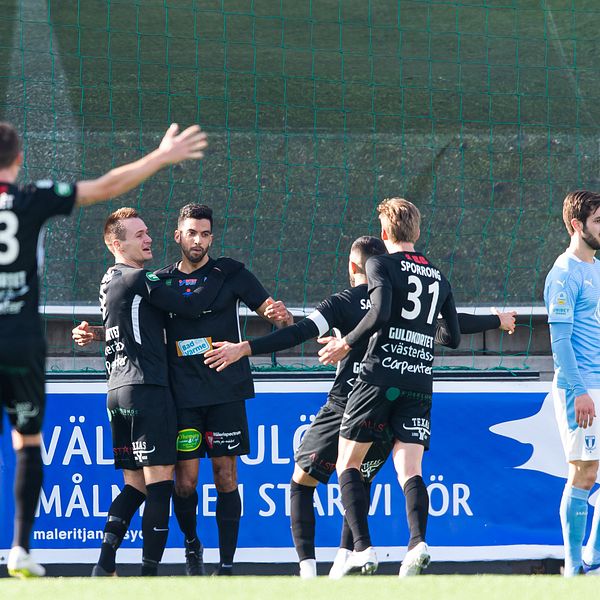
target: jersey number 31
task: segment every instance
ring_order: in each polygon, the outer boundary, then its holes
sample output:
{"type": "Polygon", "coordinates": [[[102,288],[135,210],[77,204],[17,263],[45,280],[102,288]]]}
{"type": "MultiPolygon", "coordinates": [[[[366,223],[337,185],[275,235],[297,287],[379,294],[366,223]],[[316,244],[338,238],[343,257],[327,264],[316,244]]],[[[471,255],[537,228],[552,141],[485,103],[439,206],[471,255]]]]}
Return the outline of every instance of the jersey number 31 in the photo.
{"type": "MultiPolygon", "coordinates": [[[[413,304],[413,308],[409,310],[403,307],[401,315],[404,319],[411,320],[418,318],[421,312],[422,305],[421,300],[421,295],[423,291],[423,286],[421,281],[416,275],[410,275],[408,278],[409,285],[414,285],[415,289],[408,292],[407,301],[413,304]]],[[[432,298],[430,307],[426,322],[431,325],[435,317],[436,308],[439,295],[439,282],[435,281],[429,285],[427,289],[432,298]]]]}

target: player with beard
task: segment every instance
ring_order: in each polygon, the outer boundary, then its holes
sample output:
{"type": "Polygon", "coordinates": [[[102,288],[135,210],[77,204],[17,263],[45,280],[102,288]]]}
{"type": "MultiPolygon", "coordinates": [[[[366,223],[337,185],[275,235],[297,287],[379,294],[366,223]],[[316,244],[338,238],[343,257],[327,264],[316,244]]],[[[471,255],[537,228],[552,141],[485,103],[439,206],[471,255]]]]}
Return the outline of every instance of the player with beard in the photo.
{"type": "MultiPolygon", "coordinates": [[[[167,322],[168,359],[172,391],[176,402],[179,434],[177,442],[178,455],[173,500],[175,514],[185,539],[187,573],[193,575],[203,573],[202,546],[198,538],[196,513],[198,504],[197,485],[200,458],[207,456],[211,459],[214,481],[217,491],[216,517],[219,537],[219,565],[214,574],[230,576],[237,543],[241,509],[237,478],[237,456],[249,454],[250,448],[245,402],[254,396],[254,387],[248,359],[242,361],[225,374],[218,373],[203,364],[203,354],[212,348],[212,340],[240,341],[239,308],[240,301],[258,314],[277,326],[293,323],[293,318],[282,302],[275,302],[254,275],[239,263],[240,270],[226,280],[210,309],[198,321],[171,314],[167,322]]],[[[189,204],[181,209],[174,238],[181,250],[181,260],[158,271],[157,275],[185,296],[204,285],[205,279],[215,264],[209,253],[213,238],[212,230],[213,220],[212,211],[207,205],[189,204]]]]}
{"type": "MultiPolygon", "coordinates": [[[[351,351],[338,365],[335,379],[325,404],[321,409],[305,434],[295,456],[295,465],[290,488],[291,529],[299,561],[300,576],[306,579],[316,577],[314,491],[319,482],[327,484],[334,470],[337,459],[339,432],[344,410],[367,345],[366,341],[353,347],[351,351]]],[[[370,307],[365,266],[370,257],[385,254],[387,250],[382,240],[368,236],[355,239],[350,252],[348,266],[351,289],[333,295],[320,303],[310,315],[294,325],[253,340],[237,343],[213,342],[214,349],[205,354],[205,363],[220,372],[244,356],[270,353],[286,349],[333,330],[340,336],[344,336],[356,327],[370,307]]],[[[515,312],[499,313],[482,317],[459,313],[460,332],[467,334],[499,328],[513,333],[515,321],[515,312]]],[[[392,439],[388,436],[370,447],[361,465],[361,472],[369,495],[371,483],[385,462],[392,448],[392,439]]],[[[354,547],[352,534],[344,518],[340,547],[330,572],[330,578],[339,578],[347,559],[354,547]]],[[[436,338],[436,343],[443,343],[447,335],[445,324],[440,323],[436,338]]]]}
{"type": "Polygon", "coordinates": [[[563,220],[571,239],[568,249],[557,258],[546,279],[544,297],[548,315],[555,372],[552,390],[556,417],[568,466],[568,476],[559,509],[565,550],[564,576],[569,577],[581,574],[600,575],[600,494],[596,500],[590,534],[585,550],[582,548],[586,533],[590,490],[596,482],[600,457],[600,425],[597,416],[600,409],[600,353],[598,343],[600,336],[600,263],[595,255],[600,248],[600,193],[583,190],[568,193],[563,204],[563,220]]]}
{"type": "Polygon", "coordinates": [[[433,348],[436,332],[436,317],[441,313],[447,326],[446,346],[457,347],[460,341],[460,329],[450,285],[442,273],[423,255],[413,248],[420,234],[420,214],[415,205],[400,197],[383,201],[378,207],[382,236],[389,254],[372,257],[366,264],[366,269],[371,307],[359,324],[343,338],[328,337],[320,339],[325,345],[319,352],[321,363],[335,364],[344,358],[354,347],[368,341],[359,376],[348,399],[340,430],[338,460],[336,466],[346,518],[353,535],[354,549],[344,566],[344,574],[356,570],[366,574],[375,572],[378,562],[371,540],[368,525],[369,501],[365,493],[360,467],[369,448],[389,429],[394,437],[393,460],[405,498],[410,537],[407,553],[401,567],[400,576],[416,575],[430,562],[425,538],[429,501],[427,489],[421,475],[423,451],[429,447],[431,402],[433,379],[433,348]]]}
{"type": "Polygon", "coordinates": [[[135,209],[123,207],[109,215],[104,228],[105,243],[115,258],[115,263],[103,277],[100,289],[100,299],[104,328],[87,328],[98,340],[99,334],[106,339],[105,355],[108,384],[107,408],[112,432],[115,468],[122,470],[125,486],[111,504],[99,560],[92,572],[93,576],[115,575],[115,556],[134,513],[145,500],[142,522],[143,540],[142,575],[156,575],[168,534],[169,508],[173,485],[177,433],[176,412],[170,391],[165,340],[165,313],[178,313],[194,319],[209,308],[229,276],[240,268],[239,264],[224,258],[215,262],[206,274],[204,285],[187,296],[183,296],[160,280],[153,272],[143,269],[144,264],[152,259],[151,240],[145,224],[135,209]]]}
{"type": "MultiPolygon", "coordinates": [[[[203,353],[210,349],[212,338],[239,341],[240,335],[238,310],[240,301],[277,326],[293,323],[293,318],[282,302],[275,302],[256,278],[239,262],[226,258],[213,259],[208,255],[212,242],[212,210],[206,205],[188,204],[181,209],[174,238],[181,250],[181,260],[156,272],[156,276],[184,298],[204,289],[207,284],[206,279],[217,264],[225,263],[232,274],[223,285],[209,310],[204,311],[200,319],[190,319],[174,314],[169,315],[166,324],[168,366],[171,388],[177,409],[178,430],[175,487],[173,495],[174,512],[185,538],[186,570],[187,575],[204,575],[203,548],[198,536],[196,512],[198,504],[197,485],[200,458],[208,455],[211,459],[214,480],[218,495],[216,508],[219,539],[220,560],[216,575],[230,575],[236,548],[241,512],[241,501],[237,484],[237,456],[250,453],[245,400],[254,397],[254,388],[248,360],[241,362],[237,369],[226,375],[216,373],[203,364],[203,353]]],[[[83,322],[72,331],[76,344],[83,346],[95,339],[103,339],[105,329],[83,322]]]]}
{"type": "Polygon", "coordinates": [[[16,453],[14,536],[7,563],[9,575],[20,577],[44,576],[46,570],[31,558],[29,551],[30,536],[43,478],[43,467],[41,453],[41,430],[45,408],[45,366],[46,344],[39,315],[39,291],[38,273],[42,267],[45,221],[54,215],[69,215],[75,207],[83,207],[107,200],[131,190],[164,167],[190,159],[200,159],[206,145],[206,135],[195,125],[180,133],[176,124],[171,125],[157,149],[137,161],[111,170],[97,179],[78,182],[74,185],[45,180],[24,186],[15,185],[24,160],[19,136],[13,125],[0,122],[0,429],[2,424],[2,406],[7,411],[11,423],[13,447],[16,453]]]}

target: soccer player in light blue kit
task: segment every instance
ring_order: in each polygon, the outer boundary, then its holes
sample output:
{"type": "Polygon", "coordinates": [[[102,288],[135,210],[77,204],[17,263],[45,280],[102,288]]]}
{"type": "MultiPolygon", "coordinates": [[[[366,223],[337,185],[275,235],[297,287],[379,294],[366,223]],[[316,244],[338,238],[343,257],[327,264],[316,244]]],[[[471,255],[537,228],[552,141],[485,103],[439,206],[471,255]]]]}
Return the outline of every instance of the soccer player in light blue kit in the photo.
{"type": "Polygon", "coordinates": [[[583,573],[600,575],[600,494],[595,506],[591,532],[586,548],[582,548],[585,535],[588,511],[588,496],[596,480],[600,456],[600,420],[595,418],[600,406],[600,262],[594,255],[600,247],[600,194],[583,190],[568,193],[563,203],[563,220],[571,238],[569,248],[558,257],[546,279],[544,297],[548,315],[555,371],[553,390],[555,412],[569,469],[567,481],[560,506],[560,514],[565,550],[564,575],[568,577],[583,573]]]}

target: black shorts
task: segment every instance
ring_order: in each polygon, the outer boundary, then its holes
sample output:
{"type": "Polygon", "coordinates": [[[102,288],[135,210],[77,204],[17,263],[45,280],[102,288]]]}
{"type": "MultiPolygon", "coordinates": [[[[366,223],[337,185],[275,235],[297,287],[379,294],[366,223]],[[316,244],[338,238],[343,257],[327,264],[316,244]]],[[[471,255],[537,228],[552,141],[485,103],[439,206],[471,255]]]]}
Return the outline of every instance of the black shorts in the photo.
{"type": "MultiPolygon", "coordinates": [[[[338,455],[339,434],[343,415],[343,408],[329,401],[320,410],[315,419],[304,435],[295,455],[295,462],[310,476],[322,483],[327,484],[334,471],[338,455]]],[[[390,435],[379,440],[371,446],[361,466],[361,471],[366,481],[371,481],[383,466],[393,447],[393,440],[390,435]]]]}
{"type": "Polygon", "coordinates": [[[42,340],[38,343],[33,341],[25,345],[20,345],[17,349],[14,344],[0,349],[0,433],[2,429],[2,408],[7,412],[12,427],[18,432],[25,435],[31,435],[38,434],[41,430],[45,409],[45,345],[42,340]]]}
{"type": "Polygon", "coordinates": [[[250,452],[249,433],[246,411],[245,400],[206,406],[179,408],[177,412],[178,431],[177,444],[177,457],[179,461],[200,458],[207,456],[212,457],[245,455],[250,452]]]}
{"type": "Polygon", "coordinates": [[[403,390],[393,387],[380,387],[358,380],[350,394],[340,430],[341,437],[358,442],[373,442],[383,439],[391,433],[394,438],[403,442],[421,445],[428,451],[430,439],[430,418],[432,398],[430,394],[403,390]]]}
{"type": "Polygon", "coordinates": [[[161,386],[141,384],[121,387],[108,391],[107,406],[112,434],[115,468],[133,470],[147,466],[174,465],[177,459],[176,444],[177,434],[175,406],[169,388],[161,386]]]}

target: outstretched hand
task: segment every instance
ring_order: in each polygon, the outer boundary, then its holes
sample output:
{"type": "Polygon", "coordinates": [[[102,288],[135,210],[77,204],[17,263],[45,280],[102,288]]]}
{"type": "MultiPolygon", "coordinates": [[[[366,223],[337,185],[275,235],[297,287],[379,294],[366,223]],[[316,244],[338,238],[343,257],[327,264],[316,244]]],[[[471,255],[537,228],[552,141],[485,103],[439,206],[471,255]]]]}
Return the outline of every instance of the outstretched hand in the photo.
{"type": "Polygon", "coordinates": [[[344,358],[352,348],[345,342],[345,339],[341,339],[333,336],[325,336],[317,339],[318,343],[325,345],[318,353],[320,362],[325,365],[331,364],[335,364],[344,358]]]}
{"type": "Polygon", "coordinates": [[[158,150],[166,164],[175,164],[190,159],[201,159],[204,155],[203,151],[208,146],[207,137],[198,125],[193,125],[185,129],[183,132],[179,133],[179,127],[175,122],[169,127],[160,144],[158,150]]]}
{"type": "Polygon", "coordinates": [[[500,312],[497,308],[493,307],[492,306],[491,311],[494,315],[498,316],[500,320],[500,324],[499,328],[504,331],[507,331],[510,336],[514,333],[516,325],[516,319],[517,311],[500,312]]]}
{"type": "Polygon", "coordinates": [[[72,338],[77,345],[83,347],[87,345],[93,341],[94,337],[93,333],[89,330],[89,324],[87,321],[83,321],[78,325],[72,329],[72,338]]]}
{"type": "Polygon", "coordinates": [[[224,342],[213,342],[213,348],[204,354],[204,363],[212,369],[216,369],[217,373],[223,370],[243,357],[251,354],[249,345],[246,341],[235,343],[226,341],[224,342]]]}

